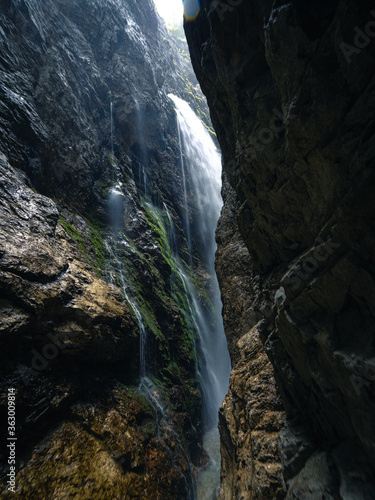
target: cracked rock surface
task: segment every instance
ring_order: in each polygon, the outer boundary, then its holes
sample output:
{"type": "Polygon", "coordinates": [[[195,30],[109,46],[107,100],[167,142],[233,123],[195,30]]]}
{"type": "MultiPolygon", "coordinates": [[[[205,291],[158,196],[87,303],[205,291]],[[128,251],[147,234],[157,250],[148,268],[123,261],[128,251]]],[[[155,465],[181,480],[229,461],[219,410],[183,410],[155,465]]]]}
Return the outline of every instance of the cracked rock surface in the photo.
{"type": "MultiPolygon", "coordinates": [[[[219,228],[217,268],[222,289],[227,332],[235,375],[247,358],[250,372],[260,338],[273,366],[273,372],[286,412],[286,426],[279,436],[279,455],[283,469],[282,480],[287,498],[318,498],[369,499],[375,496],[373,463],[375,450],[374,319],[374,167],[375,42],[372,35],[360,40],[361,49],[355,46],[358,31],[370,30],[375,18],[371,2],[345,0],[328,2],[292,1],[266,1],[218,2],[204,0],[197,21],[184,24],[195,72],[208,101],[213,122],[224,157],[224,170],[234,195],[224,189],[225,203],[219,228]],[[245,272],[235,264],[240,245],[240,237],[248,252],[245,272]],[[254,347],[239,350],[237,343],[247,331],[254,347]],[[227,283],[236,280],[243,275],[242,284],[234,295],[227,283]],[[222,236],[228,221],[234,229],[228,239],[222,236]],[[355,47],[350,58],[343,43],[355,47]],[[229,206],[234,213],[228,220],[229,206]]],[[[231,390],[223,408],[221,421],[226,473],[222,480],[222,499],[238,498],[239,485],[227,478],[239,475],[237,457],[242,454],[241,435],[252,434],[255,445],[244,463],[253,461],[246,474],[248,488],[241,498],[273,498],[257,490],[254,479],[261,470],[256,453],[262,442],[257,432],[256,423],[243,416],[259,403],[254,398],[257,382],[252,382],[244,392],[242,379],[233,374],[231,390]],[[232,438],[227,440],[227,427],[232,428],[232,438]]]]}
{"type": "MultiPolygon", "coordinates": [[[[167,207],[175,226],[177,244],[183,249],[185,215],[176,114],[167,94],[171,92],[188,101],[204,118],[205,108],[194,74],[155,11],[153,1],[91,0],[4,0],[0,7],[0,435],[6,436],[7,388],[14,387],[16,395],[17,469],[15,494],[6,490],[8,468],[5,448],[0,451],[0,497],[5,498],[34,499],[78,497],[90,499],[157,498],[170,499],[187,497],[192,488],[194,467],[200,467],[207,458],[201,446],[201,396],[197,379],[193,329],[187,328],[182,294],[172,296],[173,269],[168,258],[163,207],[167,207]],[[158,379],[158,386],[142,387],[152,395],[157,394],[166,416],[162,426],[160,412],[140,392],[140,326],[131,302],[137,303],[147,333],[148,369],[158,379]]],[[[196,268],[200,267],[199,258],[195,255],[196,268]]]]}

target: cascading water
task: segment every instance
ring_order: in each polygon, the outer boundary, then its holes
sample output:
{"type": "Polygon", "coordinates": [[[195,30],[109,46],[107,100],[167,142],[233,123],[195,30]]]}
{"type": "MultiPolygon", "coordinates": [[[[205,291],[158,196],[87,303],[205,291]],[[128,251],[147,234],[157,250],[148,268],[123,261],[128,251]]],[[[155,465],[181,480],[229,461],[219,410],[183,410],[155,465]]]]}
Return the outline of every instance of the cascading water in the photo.
{"type": "Polygon", "coordinates": [[[216,249],[215,232],[222,205],[221,192],[221,158],[208,132],[188,103],[173,95],[169,95],[176,108],[179,131],[180,145],[186,159],[186,165],[183,169],[182,174],[184,178],[188,169],[194,200],[194,224],[198,230],[199,243],[201,247],[200,256],[206,259],[208,270],[214,270],[214,260],[216,249]]]}
{"type": "MultiPolygon", "coordinates": [[[[189,476],[193,477],[190,461],[182,444],[178,434],[174,429],[174,425],[170,414],[162,399],[159,389],[148,376],[146,357],[147,333],[143,323],[142,316],[135,302],[128,292],[128,288],[123,265],[114,246],[114,241],[108,238],[105,242],[106,249],[110,258],[109,260],[110,266],[107,272],[113,285],[120,283],[125,298],[132,308],[138,321],[140,332],[140,381],[138,390],[147,400],[151,405],[153,409],[158,433],[158,438],[163,440],[166,449],[171,457],[171,462],[174,463],[173,456],[177,447],[179,453],[186,459],[186,467],[189,472],[189,476]]],[[[195,492],[190,487],[186,477],[177,466],[176,469],[186,484],[186,500],[196,500],[195,492]]],[[[118,190],[111,190],[109,201],[113,203],[113,198],[123,197],[123,194],[118,190]]],[[[119,239],[118,235],[114,237],[116,245],[129,245],[125,239],[119,239]]],[[[116,200],[115,205],[120,206],[119,200],[116,200]]]]}
{"type": "MultiPolygon", "coordinates": [[[[221,159],[210,136],[199,119],[187,103],[170,93],[169,98],[174,102],[177,115],[180,146],[184,153],[186,162],[181,152],[181,163],[186,209],[188,205],[186,182],[187,170],[191,184],[196,240],[201,260],[205,263],[206,270],[211,277],[211,289],[210,296],[214,312],[214,327],[212,327],[212,315],[202,304],[194,287],[183,269],[178,269],[189,299],[193,318],[199,337],[203,357],[198,370],[203,391],[203,422],[205,430],[204,446],[211,458],[210,466],[203,470],[197,479],[198,500],[211,500],[217,497],[220,475],[220,462],[219,439],[217,427],[219,407],[228,389],[231,366],[221,315],[222,307],[219,288],[215,273],[214,262],[216,249],[215,232],[222,204],[220,192],[221,188],[221,159]]],[[[191,237],[192,231],[187,217],[188,230],[186,236],[191,237]]]]}
{"type": "Polygon", "coordinates": [[[167,217],[167,225],[166,229],[167,233],[168,241],[171,251],[172,254],[176,255],[177,253],[177,241],[173,220],[167,206],[163,201],[163,207],[167,217]]]}
{"type": "MultiPolygon", "coordinates": [[[[138,321],[140,333],[140,377],[138,389],[151,405],[153,409],[158,433],[158,438],[170,456],[171,462],[185,484],[186,492],[186,500],[197,500],[194,485],[192,466],[189,457],[177,431],[168,407],[163,401],[163,390],[153,382],[147,361],[147,331],[144,325],[142,315],[133,296],[126,274],[125,268],[120,256],[125,248],[129,248],[130,244],[123,230],[123,218],[126,201],[122,185],[119,181],[109,192],[108,203],[108,209],[112,230],[104,241],[107,253],[109,257],[106,271],[111,283],[120,287],[126,300],[132,309],[138,321]],[[181,471],[179,463],[173,460],[177,451],[180,460],[182,456],[185,463],[181,471]]],[[[177,242],[172,219],[166,205],[164,205],[168,220],[169,234],[168,238],[171,242],[171,247],[177,251],[177,242]]],[[[150,211],[154,208],[150,203],[144,202],[150,211]]]]}
{"type": "MultiPolygon", "coordinates": [[[[220,451],[217,425],[219,407],[228,389],[230,363],[222,321],[220,294],[214,267],[214,257],[216,249],[215,230],[222,203],[220,195],[220,182],[221,172],[220,157],[207,131],[186,102],[171,95],[177,114],[178,134],[180,146],[180,164],[183,187],[183,210],[181,216],[188,248],[188,260],[184,250],[179,250],[173,219],[167,206],[163,202],[164,216],[161,223],[165,226],[174,270],[171,276],[171,294],[182,287],[185,292],[187,308],[185,312],[187,324],[198,333],[199,342],[196,346],[197,356],[197,371],[202,388],[203,406],[204,446],[211,459],[210,464],[200,472],[197,482],[198,500],[212,500],[217,497],[220,475],[220,451]],[[204,265],[204,281],[208,281],[209,286],[201,285],[209,291],[209,298],[201,299],[202,290],[198,291],[192,267],[192,246],[195,254],[204,265]]],[[[119,182],[109,193],[109,211],[113,232],[106,243],[110,259],[112,281],[120,284],[125,297],[137,317],[140,331],[140,382],[139,389],[153,406],[159,428],[175,442],[179,440],[167,408],[163,406],[159,391],[149,377],[147,361],[147,334],[140,312],[128,286],[126,272],[120,257],[122,245],[128,245],[127,239],[122,230],[125,199],[123,188],[119,182]]],[[[149,211],[156,213],[159,209],[146,200],[150,194],[147,179],[148,156],[144,136],[144,126],[141,108],[136,101],[136,118],[138,145],[139,187],[145,198],[142,202],[149,211]]],[[[113,107],[111,103],[111,155],[114,163],[113,107]]],[[[178,443],[179,449],[183,454],[183,446],[178,443]]],[[[188,495],[196,496],[191,490],[188,495]]],[[[187,466],[190,471],[190,465],[187,458],[187,466]]]]}
{"type": "Polygon", "coordinates": [[[113,158],[114,156],[114,133],[113,114],[113,103],[114,102],[110,101],[110,125],[111,143],[111,154],[113,158]]]}
{"type": "Polygon", "coordinates": [[[182,142],[180,126],[180,122],[181,121],[177,120],[177,125],[178,135],[180,150],[180,157],[181,169],[183,185],[184,207],[185,213],[185,222],[186,238],[188,245],[189,255],[190,261],[190,265],[192,264],[191,247],[191,236],[189,216],[188,202],[187,189],[186,176],[184,159],[182,149],[182,142]]]}
{"type": "Polygon", "coordinates": [[[115,187],[110,190],[108,201],[110,219],[112,224],[113,232],[112,236],[106,240],[106,248],[110,258],[111,267],[108,272],[111,282],[115,284],[113,269],[116,269],[116,274],[120,283],[125,298],[132,308],[137,319],[140,332],[140,373],[141,377],[146,376],[147,367],[146,358],[147,332],[143,323],[142,316],[135,302],[130,296],[127,289],[127,283],[122,262],[118,255],[117,248],[120,245],[128,245],[127,241],[121,237],[120,230],[122,217],[124,210],[124,195],[122,191],[122,186],[119,182],[115,187]]]}
{"type": "Polygon", "coordinates": [[[139,155],[139,169],[138,173],[139,179],[139,185],[145,196],[148,196],[148,181],[147,177],[148,159],[148,155],[144,135],[145,131],[143,113],[139,102],[135,99],[135,109],[137,132],[137,136],[140,150],[139,155]]]}

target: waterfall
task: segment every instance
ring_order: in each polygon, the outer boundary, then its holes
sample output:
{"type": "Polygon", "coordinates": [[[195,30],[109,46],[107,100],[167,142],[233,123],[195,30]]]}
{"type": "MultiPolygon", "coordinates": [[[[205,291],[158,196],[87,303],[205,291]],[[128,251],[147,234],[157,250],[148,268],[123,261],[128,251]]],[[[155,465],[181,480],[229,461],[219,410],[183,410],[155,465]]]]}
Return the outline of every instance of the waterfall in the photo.
{"type": "Polygon", "coordinates": [[[171,251],[172,254],[175,255],[177,254],[177,240],[173,221],[168,208],[166,204],[163,201],[163,207],[166,215],[167,221],[166,229],[168,241],[171,251]]]}
{"type": "Polygon", "coordinates": [[[195,225],[198,230],[198,243],[200,247],[200,257],[205,259],[208,270],[214,270],[214,259],[216,250],[215,233],[217,223],[222,205],[221,192],[221,158],[207,130],[187,102],[171,94],[169,96],[175,105],[179,127],[180,146],[186,158],[187,168],[183,166],[182,171],[183,179],[188,169],[194,200],[194,213],[195,225]]]}
{"type": "Polygon", "coordinates": [[[135,100],[136,128],[137,126],[137,137],[139,145],[140,150],[139,155],[139,169],[138,173],[139,181],[139,186],[144,195],[148,197],[148,181],[147,177],[148,159],[148,154],[145,140],[144,135],[145,131],[143,113],[138,100],[135,100]]]}
{"type": "Polygon", "coordinates": [[[135,302],[128,292],[128,287],[123,265],[117,251],[117,247],[122,244],[127,245],[126,240],[122,238],[120,228],[121,228],[124,209],[125,197],[122,191],[122,184],[118,183],[115,187],[110,190],[108,200],[109,217],[113,230],[112,236],[105,241],[107,251],[110,257],[110,268],[108,272],[112,284],[116,284],[116,282],[113,270],[115,269],[118,280],[125,298],[131,307],[137,319],[140,332],[140,373],[141,377],[145,377],[147,373],[146,351],[147,341],[147,332],[142,320],[142,316],[135,302]]]}
{"type": "MultiPolygon", "coordinates": [[[[186,176],[182,145],[182,141],[180,125],[180,121],[177,117],[177,126],[179,143],[180,151],[180,160],[183,185],[184,208],[185,214],[185,221],[186,239],[187,239],[190,263],[190,265],[192,264],[191,245],[191,236],[189,215],[188,200],[187,191],[186,176]]],[[[172,98],[172,94],[168,96],[172,98]]]]}
{"type": "MultiPolygon", "coordinates": [[[[196,368],[202,390],[202,416],[204,432],[203,444],[211,459],[210,464],[200,472],[197,481],[198,500],[210,500],[216,498],[220,475],[220,454],[218,430],[218,410],[228,388],[230,369],[230,362],[221,315],[222,304],[214,266],[214,258],[216,249],[215,231],[222,204],[220,193],[221,185],[221,158],[211,138],[199,119],[185,101],[170,95],[176,109],[180,156],[178,164],[181,169],[183,192],[181,221],[188,247],[188,260],[184,248],[179,249],[173,218],[167,205],[163,203],[161,208],[154,205],[150,199],[147,178],[148,157],[144,135],[144,121],[141,108],[136,101],[136,119],[138,148],[137,153],[139,168],[139,189],[145,198],[141,203],[151,213],[158,214],[157,219],[164,227],[169,247],[164,250],[172,263],[171,294],[183,310],[188,325],[198,334],[198,340],[195,345],[197,362],[196,368]],[[178,302],[178,294],[182,284],[187,301],[183,304],[178,302]],[[192,251],[202,265],[199,269],[193,269],[192,251]]],[[[124,187],[119,183],[110,190],[108,201],[112,232],[106,244],[110,259],[112,282],[121,286],[125,298],[133,310],[138,321],[140,333],[140,390],[152,405],[160,428],[167,429],[177,443],[171,418],[163,403],[157,388],[151,380],[147,360],[147,331],[126,275],[126,270],[121,260],[121,246],[128,244],[123,228],[123,220],[125,205],[124,187]]],[[[113,148],[113,108],[111,104],[111,148],[113,148]]]]}
{"type": "Polygon", "coordinates": [[[110,128],[111,146],[111,153],[113,160],[114,158],[114,133],[113,114],[113,103],[114,102],[110,101],[110,128]]]}
{"type": "Polygon", "coordinates": [[[214,332],[207,322],[207,313],[202,307],[197,295],[186,276],[183,277],[189,289],[193,302],[197,326],[206,366],[206,373],[201,383],[207,387],[208,408],[204,423],[209,427],[217,420],[217,411],[227,391],[230,371],[230,362],[221,314],[221,306],[220,293],[214,267],[214,261],[216,248],[215,233],[217,223],[222,205],[220,192],[221,188],[221,158],[209,134],[200,120],[186,102],[171,94],[169,95],[175,106],[182,140],[181,145],[186,157],[186,167],[189,171],[189,178],[191,179],[194,208],[194,223],[196,228],[200,257],[206,265],[206,269],[212,278],[211,286],[212,290],[211,299],[216,313],[215,318],[216,322],[214,332]]]}
{"type": "MultiPolygon", "coordinates": [[[[188,175],[194,228],[194,242],[198,249],[199,255],[210,277],[210,296],[213,312],[208,310],[199,298],[197,291],[184,271],[180,267],[179,274],[189,297],[192,316],[199,338],[202,357],[198,370],[203,392],[203,422],[205,431],[204,446],[211,459],[210,466],[199,474],[198,481],[198,500],[216,499],[220,476],[220,462],[219,437],[217,428],[219,407],[228,389],[231,366],[221,314],[222,304],[214,266],[216,247],[215,232],[222,205],[221,193],[221,158],[209,134],[200,120],[186,102],[174,95],[170,94],[176,110],[181,153],[181,166],[184,185],[184,194],[187,213],[189,208],[186,184],[186,179],[188,175]]],[[[193,232],[187,217],[188,230],[186,232],[187,239],[192,236],[193,232]]]]}

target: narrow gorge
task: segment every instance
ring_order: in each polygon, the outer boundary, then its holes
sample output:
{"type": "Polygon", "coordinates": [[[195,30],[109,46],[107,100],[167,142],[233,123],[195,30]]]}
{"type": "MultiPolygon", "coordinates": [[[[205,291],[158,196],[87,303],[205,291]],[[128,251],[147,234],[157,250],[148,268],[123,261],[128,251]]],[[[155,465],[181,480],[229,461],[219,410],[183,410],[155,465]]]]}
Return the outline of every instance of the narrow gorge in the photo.
{"type": "Polygon", "coordinates": [[[220,0],[1,0],[0,5],[0,395],[0,499],[41,500],[74,498],[96,500],[371,500],[375,498],[375,354],[374,209],[375,9],[368,0],[220,0]]]}

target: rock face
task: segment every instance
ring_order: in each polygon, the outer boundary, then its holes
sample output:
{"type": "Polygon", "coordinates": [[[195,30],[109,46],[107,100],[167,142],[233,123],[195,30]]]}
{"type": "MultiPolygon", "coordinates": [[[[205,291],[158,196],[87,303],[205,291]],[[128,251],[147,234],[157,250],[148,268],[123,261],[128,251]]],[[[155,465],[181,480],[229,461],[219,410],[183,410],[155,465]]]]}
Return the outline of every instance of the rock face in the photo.
{"type": "Polygon", "coordinates": [[[226,333],[233,366],[231,375],[229,391],[220,411],[220,422],[222,465],[221,498],[248,498],[252,495],[262,498],[282,497],[281,476],[281,467],[278,451],[278,433],[282,427],[284,419],[283,405],[277,392],[271,364],[267,357],[259,337],[263,327],[262,322],[258,323],[260,317],[253,305],[255,297],[251,287],[257,285],[249,253],[238,230],[236,218],[236,194],[224,177],[223,194],[225,202],[217,232],[217,272],[220,280],[223,303],[223,314],[226,333]]]}
{"type": "MultiPolygon", "coordinates": [[[[46,369],[42,360],[44,354],[45,361],[57,357],[59,349],[64,351],[64,358],[72,356],[74,360],[106,362],[123,359],[126,354],[131,365],[137,357],[137,324],[129,309],[123,302],[118,290],[98,279],[84,262],[73,258],[74,253],[63,228],[58,222],[59,214],[55,203],[50,199],[35,193],[23,184],[21,175],[12,168],[2,156],[1,160],[1,251],[2,314],[4,318],[1,324],[2,332],[3,352],[9,363],[13,359],[20,362],[18,345],[21,341],[26,354],[28,341],[30,352],[34,341],[43,345],[43,354],[36,355],[30,374],[32,378],[46,369]],[[66,337],[67,344],[63,349],[59,337],[66,337]]],[[[24,381],[28,386],[27,376],[24,381]]]]}
{"type": "MultiPolygon", "coordinates": [[[[374,406],[374,230],[374,123],[372,109],[374,105],[375,13],[370,2],[345,0],[330,2],[279,2],[261,1],[218,2],[204,0],[196,21],[184,24],[195,72],[208,101],[212,119],[223,154],[225,175],[235,192],[224,189],[225,205],[218,233],[219,250],[217,264],[223,295],[225,321],[234,367],[230,391],[220,414],[224,462],[221,498],[272,498],[277,495],[278,457],[275,445],[273,454],[275,476],[265,474],[258,454],[263,444],[264,434],[259,435],[258,420],[250,417],[263,404],[261,416],[273,415],[271,432],[280,430],[280,408],[276,393],[269,390],[270,398],[256,392],[267,365],[259,362],[259,337],[274,368],[274,376],[286,410],[286,426],[279,434],[280,454],[286,498],[373,498],[375,494],[373,462],[375,450],[374,406]],[[238,482],[244,468],[248,470],[245,485],[238,482]],[[266,493],[258,486],[259,476],[261,485],[275,487],[266,493]],[[246,271],[235,262],[237,256],[245,265],[246,271]]],[[[272,376],[267,376],[267,383],[272,386],[272,376]]]]}
{"type": "MultiPolygon", "coordinates": [[[[185,249],[183,191],[175,111],[166,94],[172,92],[187,100],[204,115],[203,98],[191,73],[155,12],[152,1],[93,0],[75,1],[6,0],[0,6],[0,307],[1,379],[0,434],[6,437],[6,393],[11,386],[16,392],[17,465],[16,498],[186,498],[191,494],[195,466],[200,466],[206,458],[201,448],[201,394],[196,374],[195,333],[188,323],[182,283],[176,284],[167,231],[166,205],[174,224],[178,246],[185,249]],[[142,362],[153,379],[139,385],[142,362]],[[140,343],[147,335],[147,344],[141,357],[140,343]]],[[[6,486],[8,468],[6,452],[2,450],[0,476],[2,498],[15,496],[6,486]]],[[[196,275],[195,285],[205,287],[205,278],[196,275]]],[[[194,254],[194,267],[200,268],[199,258],[194,254]]]]}

